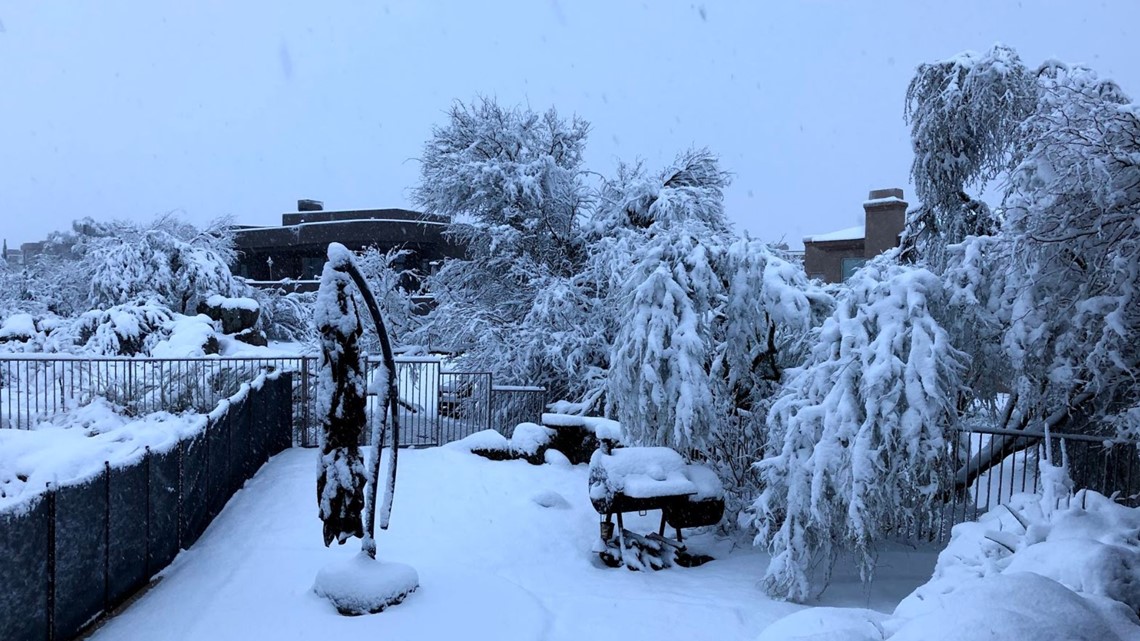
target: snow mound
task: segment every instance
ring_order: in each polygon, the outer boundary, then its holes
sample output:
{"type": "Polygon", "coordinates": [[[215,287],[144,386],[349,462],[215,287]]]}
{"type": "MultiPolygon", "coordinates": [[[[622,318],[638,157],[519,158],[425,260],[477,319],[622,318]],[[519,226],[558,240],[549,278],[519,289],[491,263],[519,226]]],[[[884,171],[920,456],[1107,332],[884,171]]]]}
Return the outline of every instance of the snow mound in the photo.
{"type": "Polygon", "coordinates": [[[994,639],[1031,639],[1035,641],[1121,641],[1126,638],[1135,639],[1137,631],[1124,638],[1117,631],[1126,630],[1117,613],[1112,624],[1106,618],[1106,614],[1112,617],[1111,611],[1092,603],[1053,580],[1031,573],[1009,573],[966,582],[942,594],[930,594],[925,613],[902,621],[894,633],[884,638],[893,641],[958,641],[975,638],[982,634],[994,639]]]}
{"type": "Polygon", "coordinates": [[[953,529],[950,543],[939,556],[932,581],[902,602],[899,607],[903,611],[924,599],[927,592],[943,590],[943,584],[1004,573],[1028,571],[1056,581],[1079,594],[1114,599],[1140,614],[1140,509],[1123,506],[1096,492],[1083,490],[1061,502],[1068,505],[1053,509],[1037,495],[1017,495],[1004,507],[985,514],[977,522],[960,524],[953,529]]]}
{"type": "Polygon", "coordinates": [[[571,466],[572,464],[568,457],[560,451],[553,449],[547,449],[544,455],[544,462],[549,465],[567,467],[571,466]]]}
{"type": "Polygon", "coordinates": [[[476,432],[462,439],[455,441],[444,446],[449,448],[456,449],[470,453],[476,450],[491,451],[508,451],[510,448],[510,443],[505,437],[496,430],[489,429],[476,432]]]}
{"type": "Polygon", "coordinates": [[[774,623],[760,639],[819,640],[955,641],[976,638],[983,632],[996,639],[1031,639],[1035,641],[1140,639],[1140,508],[1125,507],[1096,492],[1083,490],[1070,497],[1047,492],[1043,495],[1015,495],[1004,505],[981,516],[978,521],[955,525],[950,542],[939,556],[932,578],[901,601],[890,617],[881,621],[882,636],[869,636],[851,628],[851,622],[862,616],[859,611],[812,609],[774,623]]]}
{"type": "Polygon", "coordinates": [[[132,418],[118,413],[117,408],[103,398],[96,398],[91,403],[68,410],[36,424],[28,430],[0,429],[0,511],[19,510],[22,504],[29,504],[44,492],[48,483],[56,484],[78,482],[102,473],[106,462],[115,467],[130,465],[143,457],[147,448],[157,452],[163,452],[176,445],[179,439],[190,437],[205,428],[206,417],[199,415],[178,416],[163,412],[132,418]]]}
{"type": "Polygon", "coordinates": [[[545,508],[569,509],[570,505],[569,502],[563,496],[557,492],[552,490],[547,490],[538,493],[532,496],[531,500],[535,503],[545,508]]]}
{"type": "Polygon", "coordinates": [[[529,422],[519,423],[514,429],[510,441],[510,448],[515,452],[523,456],[536,456],[541,449],[549,444],[555,433],[553,429],[529,422]]]}
{"type": "Polygon", "coordinates": [[[372,559],[362,552],[345,561],[333,563],[319,570],[312,589],[317,595],[330,600],[340,613],[346,615],[356,615],[379,612],[388,607],[399,603],[419,586],[417,572],[410,566],[398,563],[382,562],[372,559]]]}
{"type": "Polygon", "coordinates": [[[884,638],[883,623],[889,616],[873,610],[850,608],[818,607],[801,610],[776,621],[765,629],[756,641],[880,641],[884,638]]]}

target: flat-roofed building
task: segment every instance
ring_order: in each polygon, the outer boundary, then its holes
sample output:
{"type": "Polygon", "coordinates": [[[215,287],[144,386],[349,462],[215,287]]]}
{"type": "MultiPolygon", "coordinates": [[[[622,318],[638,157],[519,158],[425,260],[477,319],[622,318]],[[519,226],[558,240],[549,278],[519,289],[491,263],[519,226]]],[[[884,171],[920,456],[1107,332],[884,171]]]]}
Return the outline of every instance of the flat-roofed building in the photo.
{"type": "Polygon", "coordinates": [[[239,257],[233,268],[234,273],[256,284],[268,284],[287,279],[298,281],[296,289],[314,289],[325,262],[328,244],[338,242],[355,251],[375,247],[383,252],[396,247],[409,251],[397,264],[397,269],[409,269],[426,276],[446,257],[462,257],[464,250],[443,234],[449,223],[446,218],[403,209],[381,209],[326,211],[318,201],[298,201],[298,211],[282,214],[282,225],[261,227],[243,226],[234,229],[234,238],[239,257]]]}
{"type": "Polygon", "coordinates": [[[868,200],[863,203],[865,224],[831,232],[804,237],[804,266],[808,276],[832,283],[841,282],[868,260],[898,245],[905,223],[905,214],[908,206],[902,188],[871,190],[868,200]]]}

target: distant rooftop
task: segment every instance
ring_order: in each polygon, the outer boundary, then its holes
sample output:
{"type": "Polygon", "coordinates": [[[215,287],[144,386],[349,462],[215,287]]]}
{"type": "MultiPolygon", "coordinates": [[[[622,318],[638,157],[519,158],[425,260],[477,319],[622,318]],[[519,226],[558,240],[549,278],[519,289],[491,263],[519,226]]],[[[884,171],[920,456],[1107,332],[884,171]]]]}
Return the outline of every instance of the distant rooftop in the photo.
{"type": "Polygon", "coordinates": [[[803,236],[803,242],[822,242],[852,240],[859,240],[865,238],[865,226],[861,225],[822,234],[803,236]]]}

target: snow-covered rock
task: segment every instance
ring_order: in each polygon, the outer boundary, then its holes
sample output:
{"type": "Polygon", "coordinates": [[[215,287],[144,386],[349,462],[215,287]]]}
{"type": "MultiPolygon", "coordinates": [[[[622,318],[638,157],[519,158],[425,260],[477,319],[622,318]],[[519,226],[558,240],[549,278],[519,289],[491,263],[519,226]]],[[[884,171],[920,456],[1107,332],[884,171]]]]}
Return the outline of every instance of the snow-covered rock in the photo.
{"type": "Polygon", "coordinates": [[[565,454],[555,449],[547,449],[544,453],[544,462],[549,465],[568,467],[572,465],[572,464],[565,454]]]}
{"type": "Polygon", "coordinates": [[[254,299],[242,297],[226,297],[215,294],[200,303],[197,311],[221,323],[223,334],[237,334],[256,325],[260,312],[260,307],[254,299]]]}
{"type": "Polygon", "coordinates": [[[481,451],[499,451],[506,452],[510,450],[510,444],[507,438],[495,430],[489,429],[476,432],[464,438],[445,445],[444,447],[470,452],[481,451]]]}
{"type": "Polygon", "coordinates": [[[37,332],[34,320],[31,314],[23,313],[14,313],[7,317],[0,326],[0,342],[15,341],[26,341],[35,336],[37,332]]]}

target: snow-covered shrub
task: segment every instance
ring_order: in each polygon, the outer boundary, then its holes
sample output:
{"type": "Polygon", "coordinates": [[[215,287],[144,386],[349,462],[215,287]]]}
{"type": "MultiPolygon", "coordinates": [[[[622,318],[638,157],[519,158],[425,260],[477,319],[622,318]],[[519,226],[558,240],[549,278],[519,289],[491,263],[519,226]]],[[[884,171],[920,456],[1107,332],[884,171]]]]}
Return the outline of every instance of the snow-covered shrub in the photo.
{"type": "Polygon", "coordinates": [[[945,299],[941,281],[925,269],[896,266],[881,258],[856,273],[836,301],[836,309],[819,330],[818,341],[804,366],[793,371],[769,413],[771,452],[758,465],[765,488],[755,503],[758,544],[767,546],[773,556],[763,583],[772,595],[799,601],[814,595],[812,570],[821,565],[828,570],[841,550],[853,549],[867,580],[873,571],[876,543],[889,535],[907,532],[927,515],[938,494],[946,460],[948,433],[958,417],[955,405],[965,364],[964,355],[952,346],[935,316],[945,299]]]}
{"type": "Polygon", "coordinates": [[[193,316],[177,316],[167,323],[163,328],[168,334],[165,338],[154,344],[149,351],[149,355],[154,357],[178,359],[199,357],[220,352],[216,328],[209,317],[200,314],[193,316]]]}
{"type": "Polygon", "coordinates": [[[152,348],[167,337],[175,316],[166,305],[154,300],[135,302],[88,311],[58,329],[53,344],[62,352],[78,352],[96,355],[112,355],[129,356],[149,354],[152,348]]]}
{"type": "Polygon", "coordinates": [[[194,311],[198,302],[213,294],[234,295],[245,292],[245,286],[234,278],[228,266],[236,259],[228,221],[219,221],[203,231],[180,221],[173,215],[166,215],[145,226],[123,221],[104,223],[86,219],[74,224],[76,235],[73,251],[89,283],[87,301],[90,308],[121,304],[142,297],[161,301],[174,311],[185,314],[194,311]]]}

